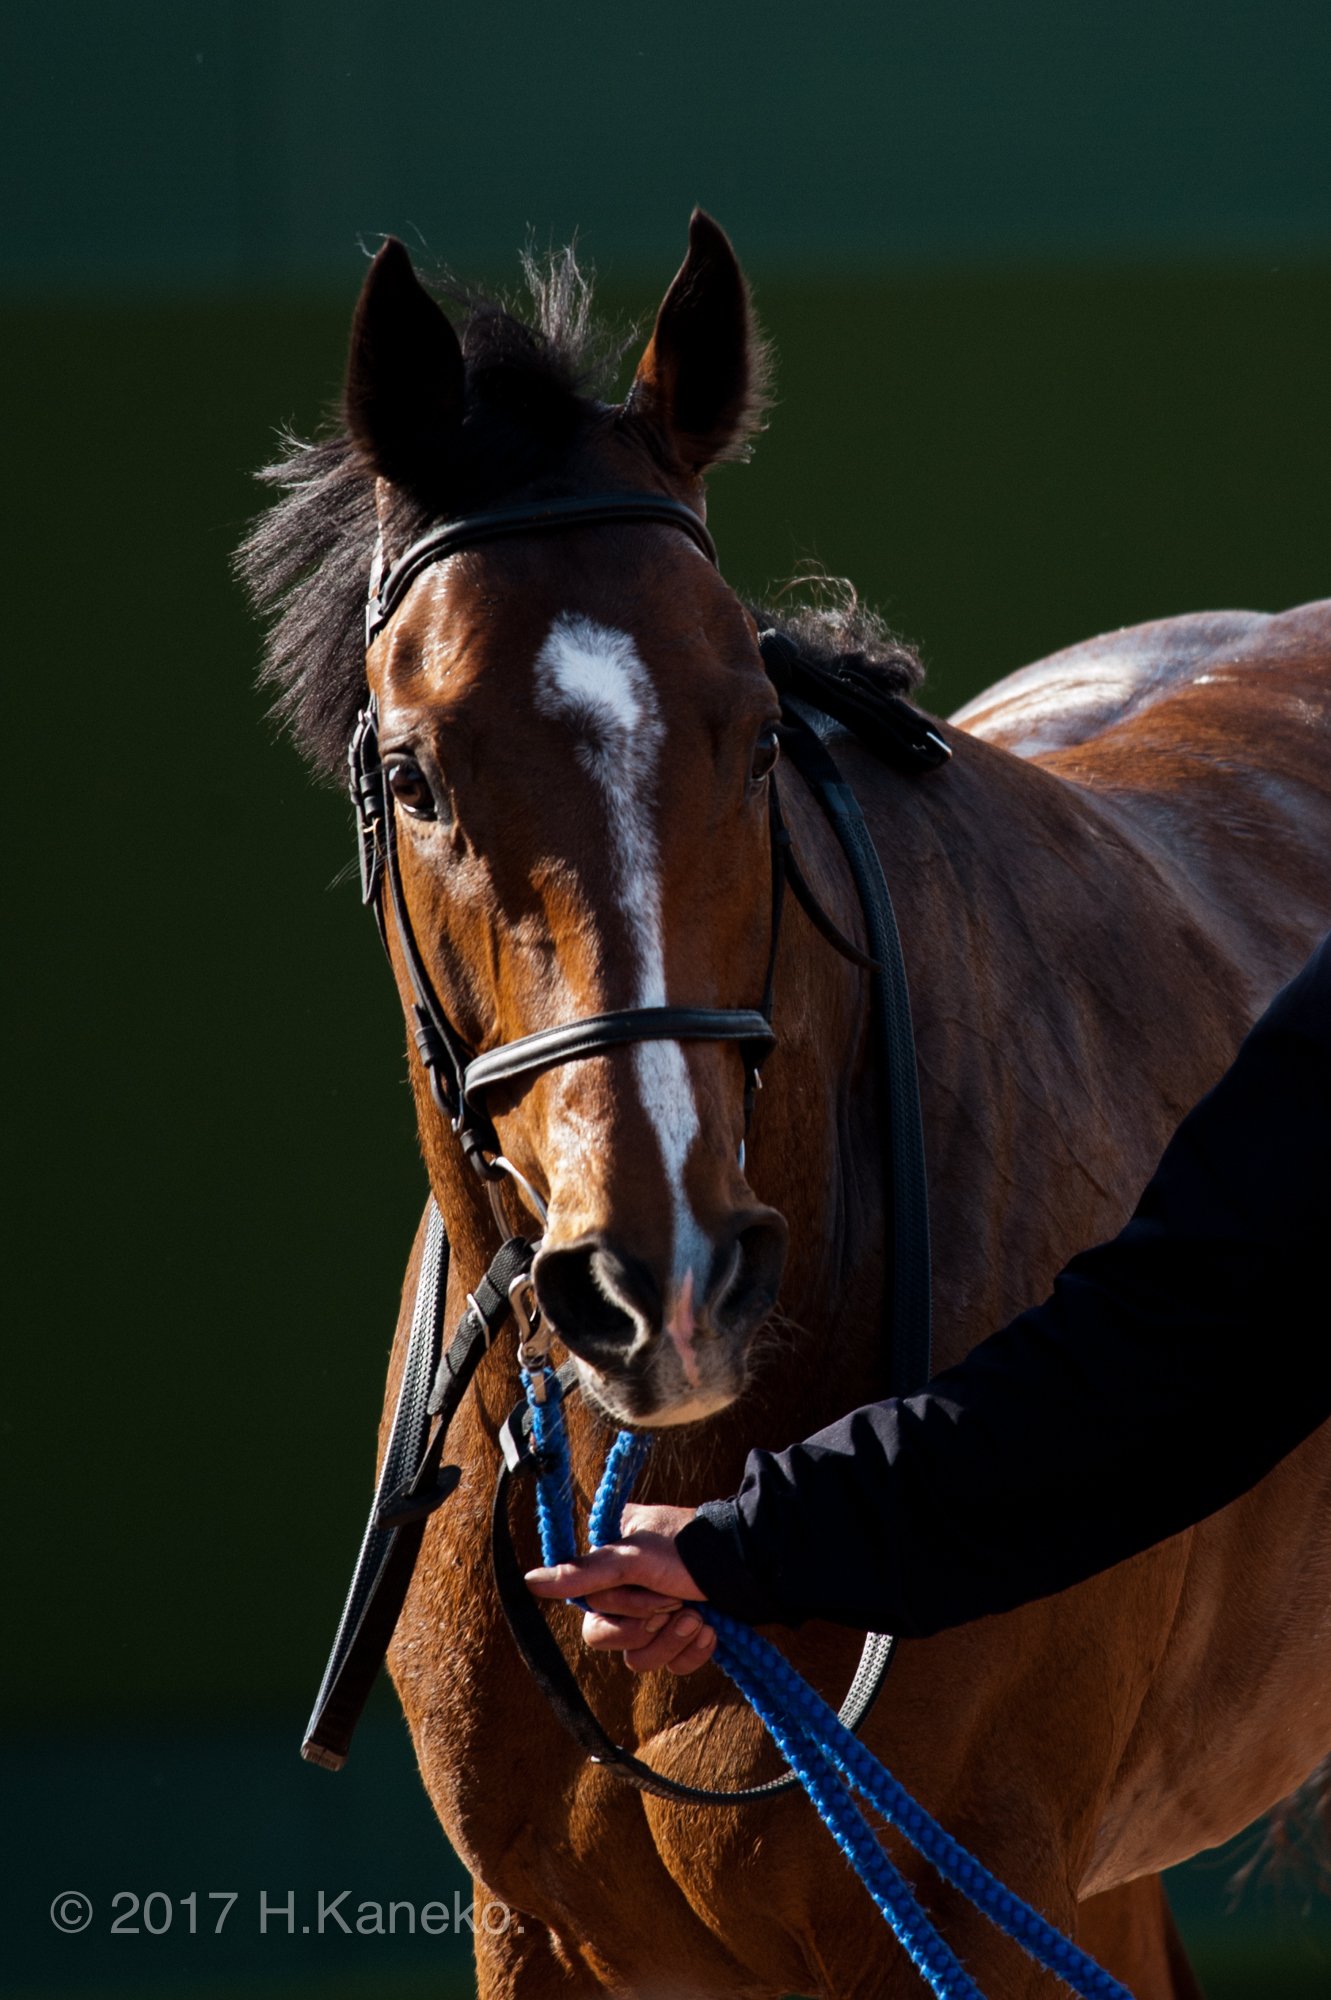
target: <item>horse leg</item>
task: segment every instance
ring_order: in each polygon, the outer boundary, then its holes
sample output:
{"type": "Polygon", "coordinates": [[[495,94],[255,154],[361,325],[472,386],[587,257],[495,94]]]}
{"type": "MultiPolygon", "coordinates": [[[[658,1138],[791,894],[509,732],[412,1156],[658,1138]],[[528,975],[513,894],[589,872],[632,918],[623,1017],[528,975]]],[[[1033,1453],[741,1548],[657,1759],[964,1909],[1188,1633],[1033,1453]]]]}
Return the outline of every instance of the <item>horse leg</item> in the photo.
{"type": "Polygon", "coordinates": [[[474,1882],[476,2000],[592,2000],[614,1989],[613,1979],[600,1977],[593,1956],[585,1945],[573,1948],[544,1922],[495,1900],[483,1883],[474,1882]]]}
{"type": "Polygon", "coordinates": [[[1137,2000],[1204,2000],[1164,1894],[1161,1877],[1146,1874],[1089,1898],[1078,1907],[1076,1942],[1125,1985],[1137,2000]]]}
{"type": "MultiPolygon", "coordinates": [[[[558,1949],[555,1939],[545,1925],[517,1913],[502,1934],[484,1933],[478,1922],[475,1943],[476,1987],[477,2000],[589,2000],[599,1987],[582,1966],[571,1963],[558,1949]]],[[[482,1892],[477,1888],[478,1908],[482,1892]]]]}

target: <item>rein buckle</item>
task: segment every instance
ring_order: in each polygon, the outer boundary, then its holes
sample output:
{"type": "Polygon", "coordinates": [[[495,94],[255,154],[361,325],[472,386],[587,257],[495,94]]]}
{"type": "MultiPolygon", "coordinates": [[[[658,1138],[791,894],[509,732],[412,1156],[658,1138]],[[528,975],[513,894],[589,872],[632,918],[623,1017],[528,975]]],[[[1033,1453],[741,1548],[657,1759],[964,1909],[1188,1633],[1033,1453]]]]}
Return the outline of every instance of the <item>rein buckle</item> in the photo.
{"type": "Polygon", "coordinates": [[[522,1272],[513,1278],[508,1288],[508,1300],[518,1326],[518,1358],[520,1365],[532,1377],[533,1393],[537,1401],[545,1401],[545,1377],[550,1365],[551,1336],[543,1324],[530,1273],[522,1272]]]}

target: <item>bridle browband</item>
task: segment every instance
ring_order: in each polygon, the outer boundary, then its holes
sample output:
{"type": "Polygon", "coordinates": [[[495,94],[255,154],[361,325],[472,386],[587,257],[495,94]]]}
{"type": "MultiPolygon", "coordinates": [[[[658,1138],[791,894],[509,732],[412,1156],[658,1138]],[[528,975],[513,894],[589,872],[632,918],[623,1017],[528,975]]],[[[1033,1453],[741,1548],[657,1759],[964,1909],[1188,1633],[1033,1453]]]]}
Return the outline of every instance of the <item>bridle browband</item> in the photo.
{"type": "MultiPolygon", "coordinates": [[[[761,1064],[776,1040],[770,1022],[785,886],[833,948],[871,975],[869,1008],[884,1147],[887,1280],[883,1299],[889,1383],[898,1396],[921,1387],[930,1374],[930,1262],[927,1185],[909,993],[891,897],[860,807],[821,738],[819,717],[838,721],[887,764],[914,778],[942,766],[952,753],[934,725],[853,656],[827,665],[807,658],[784,633],[769,630],[758,637],[763,664],[781,700],[783,747],[828,821],[854,879],[866,933],[864,951],[842,934],[802,876],[785,827],[775,772],[768,787],[772,861],[769,954],[761,998],[752,1009],[655,1007],[602,1014],[528,1034],[480,1054],[470,1050],[442,1008],[415,937],[400,872],[393,798],[380,755],[374,699],[361,711],[349,746],[350,788],[357,818],[362,892],[388,950],[385,900],[389,901],[411,992],[413,1033],[435,1102],[450,1119],[466,1155],[490,1187],[496,1222],[504,1229],[495,1182],[510,1175],[544,1219],[541,1199],[502,1153],[484,1101],[487,1090],[630,1043],[657,1039],[734,1041],[745,1065],[744,1130],[748,1131],[761,1064]]],[[[431,1198],[400,1388],[364,1540],[301,1753],[311,1761],[339,1769],[406,1599],[426,1522],[455,1488],[462,1474],[442,1461],[450,1425],[482,1357],[511,1318],[519,1319],[519,1360],[532,1333],[525,1309],[534,1245],[521,1235],[503,1241],[450,1339],[443,1338],[450,1251],[438,1207],[431,1198]]],[[[606,1734],[526,1589],[508,1525],[508,1482],[536,1465],[523,1403],[500,1431],[503,1456],[492,1512],[492,1559],[500,1601],[519,1651],[555,1713],[589,1756],[644,1791],[678,1801],[739,1804],[786,1789],[794,1776],[730,1792],[685,1784],[655,1772],[606,1734]]],[[[367,644],[383,631],[420,573],[455,553],[510,535],[603,524],[663,524],[682,530],[714,566],[717,554],[704,524],[689,507],[658,493],[611,493],[520,504],[443,523],[420,538],[380,577],[376,562],[366,619],[367,644]]],[[[856,1729],[875,1699],[894,1652],[891,1636],[870,1633],[840,1716],[856,1729]]]]}
{"type": "Polygon", "coordinates": [[[530,502],[479,512],[435,526],[408,547],[371,592],[366,611],[366,642],[367,648],[391,619],[420,572],[456,553],[502,538],[580,526],[665,523],[685,532],[714,567],[719,566],[715,543],[701,518],[687,505],[662,494],[613,492],[586,496],[567,496],[540,502],[530,502]]]}
{"type": "MultiPolygon", "coordinates": [[[[379,751],[377,708],[373,696],[359,715],[348,750],[350,792],[356,812],[363,902],[372,905],[387,949],[383,905],[386,886],[412,995],[411,1021],[414,1040],[437,1106],[449,1118],[465,1154],[482,1177],[493,1182],[511,1172],[484,1104],[485,1091],[497,1084],[516,1082],[564,1063],[603,1054],[626,1044],[652,1040],[736,1042],[744,1064],[745,1130],[750,1119],[761,1065],[776,1041],[770,1021],[788,845],[774,783],[769,792],[772,839],[771,937],[763,991],[755,1008],[742,1009],[661,1006],[608,1012],[535,1032],[477,1055],[447,1017],[419,948],[402,884],[393,799],[379,751]]],[[[509,506],[442,523],[417,540],[394,562],[371,595],[366,614],[367,645],[383,631],[420,573],[456,554],[504,537],[593,525],[664,524],[684,532],[715,567],[716,548],[701,518],[682,502],[652,493],[603,493],[509,506]]]]}

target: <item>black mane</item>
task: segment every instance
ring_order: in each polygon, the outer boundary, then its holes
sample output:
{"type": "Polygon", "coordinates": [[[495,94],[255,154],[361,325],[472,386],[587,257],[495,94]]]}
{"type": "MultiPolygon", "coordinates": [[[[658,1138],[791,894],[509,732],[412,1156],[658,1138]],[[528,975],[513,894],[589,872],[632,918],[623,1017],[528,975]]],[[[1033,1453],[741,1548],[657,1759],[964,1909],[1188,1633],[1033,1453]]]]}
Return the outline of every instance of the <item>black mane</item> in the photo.
{"type": "MultiPolygon", "coordinates": [[[[364,610],[377,531],[374,474],[341,423],[313,442],[284,434],[280,456],[257,476],[278,495],[237,552],[237,569],[268,630],[260,679],[274,694],[273,711],[319,775],[339,779],[356,713],[365,701],[364,610]]],[[[447,285],[440,288],[446,303],[463,311],[457,325],[465,362],[474,478],[484,482],[465,504],[485,504],[560,476],[585,431],[603,418],[613,378],[628,342],[608,335],[592,316],[592,284],[570,247],[547,260],[523,259],[532,315],[525,320],[506,304],[447,285]]],[[[918,659],[843,587],[819,587],[820,602],[758,611],[759,623],[785,631],[811,658],[825,663],[848,655],[879,673],[893,692],[908,693],[923,676],[918,659]]],[[[399,549],[428,526],[439,510],[426,501],[398,492],[391,537],[399,549]]],[[[741,447],[757,427],[767,400],[765,379],[755,383],[741,447]]]]}

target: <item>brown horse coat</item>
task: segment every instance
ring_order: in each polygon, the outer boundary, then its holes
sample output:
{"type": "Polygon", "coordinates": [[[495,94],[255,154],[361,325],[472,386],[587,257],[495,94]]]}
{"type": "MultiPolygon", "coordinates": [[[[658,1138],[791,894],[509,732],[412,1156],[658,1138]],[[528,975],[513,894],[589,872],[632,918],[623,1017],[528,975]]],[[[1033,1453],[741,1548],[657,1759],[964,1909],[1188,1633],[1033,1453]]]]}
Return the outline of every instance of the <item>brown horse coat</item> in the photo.
{"type": "MultiPolygon", "coordinates": [[[[896,899],[914,997],[934,1208],[938,1363],[947,1364],[1043,1291],[1068,1254],[1118,1228],[1175,1122],[1225,1067],[1246,1027],[1331,921],[1331,603],[1272,617],[1215,613],[1100,638],[1009,678],[956,717],[953,763],[937,782],[907,785],[847,741],[837,750],[866,807],[896,899]]],[[[1059,1598],[903,1649],[866,1735],[902,1781],[1009,1883],[1069,1928],[1088,1897],[1080,1936],[1145,1998],[1191,1990],[1160,1923],[1154,1882],[1128,1885],[1227,1837],[1297,1786],[1331,1747],[1327,1606],[1331,1599],[1331,1436],[1321,1432],[1245,1498],[1206,1524],[1059,1598]]],[[[523,1679],[487,1578],[485,1514],[499,1422],[514,1396],[512,1356],[497,1352],[454,1442],[467,1480],[433,1525],[391,1662],[433,1799],[485,1891],[524,1913],[524,1929],[481,1944],[482,1993],[531,1994],[597,1987],[647,1994],[908,1991],[912,1976],[801,1797],[709,1816],[638,1796],[580,1758],[523,1679]]],[[[659,1449],[643,1496],[687,1502],[732,1488],[748,1445],[799,1436],[879,1388],[871,1340],[879,1277],[857,979],[816,942],[790,937],[777,996],[782,1043],[767,1072],[750,1177],[791,1224],[781,1326],[749,1396],[695,1437],[659,1449]]],[[[636,1684],[612,1663],[581,1653],[578,1668],[605,1721],[673,1775],[736,1784],[771,1771],[759,1730],[718,1673],[636,1684]]],[[[926,1901],[989,1995],[1038,1992],[1052,1982],[927,1880],[926,1901]]],[[[818,816],[788,777],[783,796],[804,864],[847,926],[854,921],[842,865],[818,816]]],[[[792,1658],[830,1693],[845,1683],[856,1648],[847,1634],[816,1628],[788,1641],[792,1658]]],[[[451,1187],[435,1182],[459,1238],[450,1312],[459,1311],[482,1258],[451,1187]]],[[[606,1427],[578,1411],[572,1419],[579,1484],[589,1494],[604,1454],[606,1427]]]]}
{"type": "MultiPolygon", "coordinates": [[[[1044,1291],[1070,1253],[1117,1230],[1178,1118],[1219,1075],[1251,1020],[1331,921],[1331,605],[1274,617],[1216,613],[1101,639],[1013,677],[955,719],[947,771],[908,782],[849,740],[837,746],[893,885],[913,994],[934,1217],[938,1362],[948,1364],[1044,1291]]],[[[626,1004],[753,1005],[769,934],[766,785],[777,781],[804,871],[843,929],[858,922],[840,850],[796,775],[766,771],[774,703],[748,615],[691,541],[663,525],[585,528],[472,550],[420,575],[369,657],[413,926],[452,1018],[474,1048],[626,1004]]],[[[619,1051],[549,1071],[491,1101],[503,1147],[550,1201],[537,1287],[553,1253],[601,1329],[593,1352],[581,1314],[564,1317],[585,1393],[570,1413],[576,1484],[588,1496],[628,1391],[660,1434],[640,1497],[689,1503],[733,1490],[750,1445],[782,1446],[882,1391],[880,1154],[862,978],[792,908],[780,939],[772,1055],[743,1167],[738,1056],[716,1044],[619,1051]],[[596,1287],[618,1248],[637,1290],[610,1302],[596,1287]],[[789,1225],[778,1312],[766,1310],[789,1225]]],[[[1194,1989],[1162,1904],[1157,1871],[1238,1829],[1298,1784],[1330,1748],[1331,1436],[1323,1431],[1221,1516],[1060,1597],[902,1648],[866,1740],[940,1821],[1147,2000],[1182,2000],[1194,1989]]],[[[489,1577],[487,1521],[500,1425],[517,1395],[508,1339],[488,1354],[448,1443],[464,1479],[431,1524],[390,1659],[431,1799],[485,1899],[509,1904],[514,1921],[476,1932],[482,1995],[863,1996],[909,1992],[915,1976],[798,1793],[738,1810],[689,1810],[629,1791],[561,1735],[517,1661],[489,1577]]],[[[344,434],[289,453],[271,476],[287,491],[245,556],[258,601],[276,614],[267,670],[304,745],[333,768],[367,688],[360,622],[375,533],[388,562],[429,522],[535,494],[652,491],[702,509],[705,467],[742,449],[764,391],[742,275],[722,232],[701,215],[623,404],[583,393],[583,307],[567,261],[546,289],[539,331],[482,308],[457,335],[390,242],[371,268],[353,333],[344,434]]],[[[756,1720],[717,1672],[639,1678],[579,1647],[574,1611],[553,1618],[604,1725],[673,1776],[736,1787],[773,1772],[756,1720]]],[[[450,1324],[495,1247],[490,1213],[412,1056],[422,1151],[453,1246],[450,1324]]],[[[990,2000],[1035,1996],[1054,1983],[930,1878],[924,1901],[990,2000]]],[[[858,1654],[854,1634],[815,1625],[788,1643],[798,1668],[839,1696],[858,1654]]],[[[392,1409],[408,1326],[405,1308],[388,1384],[392,1409]]]]}

